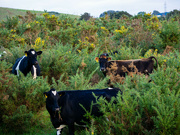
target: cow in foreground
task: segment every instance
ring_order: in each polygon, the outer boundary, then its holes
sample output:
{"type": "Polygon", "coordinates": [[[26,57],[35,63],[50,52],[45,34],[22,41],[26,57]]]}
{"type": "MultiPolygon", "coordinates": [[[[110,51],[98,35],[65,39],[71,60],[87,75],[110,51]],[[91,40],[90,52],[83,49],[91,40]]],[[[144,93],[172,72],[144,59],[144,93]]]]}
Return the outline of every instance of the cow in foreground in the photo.
{"type": "Polygon", "coordinates": [[[136,68],[137,72],[142,73],[146,75],[150,75],[148,74],[152,73],[154,66],[154,61],[153,59],[155,59],[157,67],[158,66],[158,62],[156,58],[153,56],[152,56],[148,58],[141,59],[125,60],[111,60],[111,57],[106,53],[103,54],[99,56],[101,57],[96,57],[95,59],[98,63],[99,61],[100,67],[100,71],[102,71],[105,76],[107,75],[108,71],[109,70],[111,69],[113,64],[116,64],[117,68],[115,72],[115,75],[121,75],[119,76],[124,77],[130,72],[134,72],[136,68]]]}
{"type": "Polygon", "coordinates": [[[16,59],[15,65],[14,63],[12,70],[12,73],[19,76],[19,71],[21,71],[25,76],[31,71],[32,76],[33,74],[33,79],[34,79],[38,76],[40,76],[40,67],[37,60],[37,55],[41,55],[42,53],[42,51],[39,51],[37,52],[33,49],[28,50],[30,51],[25,51],[25,55],[23,57],[16,59]]]}
{"type": "MultiPolygon", "coordinates": [[[[116,88],[110,89],[106,88],[108,89],[90,90],[79,90],[67,91],[63,91],[57,92],[54,88],[47,92],[43,92],[46,98],[46,108],[48,111],[50,115],[51,121],[53,125],[57,130],[57,135],[60,135],[61,131],[61,129],[67,125],[69,130],[69,134],[72,135],[74,134],[74,124],[83,125],[85,125],[84,121],[85,122],[89,122],[89,120],[83,116],[86,114],[86,111],[90,112],[90,110],[92,103],[96,103],[96,99],[93,93],[97,96],[100,97],[100,96],[104,97],[107,101],[111,101],[111,97],[116,97],[116,96],[120,90],[121,89],[116,88]]],[[[95,116],[101,116],[102,114],[99,110],[97,105],[93,105],[91,114],[95,116]]]]}

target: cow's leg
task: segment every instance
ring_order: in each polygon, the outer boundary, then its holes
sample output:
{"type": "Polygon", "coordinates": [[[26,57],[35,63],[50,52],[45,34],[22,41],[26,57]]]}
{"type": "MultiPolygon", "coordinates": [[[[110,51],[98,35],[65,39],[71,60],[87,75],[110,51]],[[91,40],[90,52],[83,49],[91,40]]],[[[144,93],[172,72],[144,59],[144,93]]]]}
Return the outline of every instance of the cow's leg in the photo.
{"type": "Polygon", "coordinates": [[[59,130],[57,130],[57,134],[55,135],[60,135],[61,133],[61,129],[59,130]]]}
{"type": "Polygon", "coordinates": [[[37,75],[37,71],[36,73],[37,68],[33,65],[31,69],[31,72],[33,76],[33,79],[36,79],[37,75]]]}
{"type": "Polygon", "coordinates": [[[62,131],[62,129],[67,125],[60,125],[60,127],[55,129],[57,129],[57,135],[60,135],[62,131]]]}
{"type": "Polygon", "coordinates": [[[74,123],[73,122],[69,124],[68,123],[69,135],[74,135],[74,123]]]}

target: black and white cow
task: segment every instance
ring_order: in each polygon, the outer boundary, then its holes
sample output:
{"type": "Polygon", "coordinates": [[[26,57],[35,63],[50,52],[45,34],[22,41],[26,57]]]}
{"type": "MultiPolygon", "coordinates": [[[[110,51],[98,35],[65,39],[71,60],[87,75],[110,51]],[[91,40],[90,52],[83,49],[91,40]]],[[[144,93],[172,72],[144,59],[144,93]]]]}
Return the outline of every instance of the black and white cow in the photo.
{"type": "MultiPolygon", "coordinates": [[[[107,101],[110,101],[112,97],[116,97],[116,96],[121,90],[117,88],[112,88],[110,89],[106,88],[108,89],[88,90],[82,90],[62,91],[58,92],[54,89],[49,90],[51,91],[45,92],[44,93],[44,94],[46,98],[46,108],[48,111],[50,115],[51,121],[53,125],[57,130],[57,135],[60,135],[61,131],[61,129],[67,125],[69,130],[69,134],[72,135],[74,134],[74,124],[83,125],[85,125],[84,121],[85,122],[89,122],[89,119],[85,118],[84,115],[86,114],[85,110],[90,112],[90,110],[92,103],[96,103],[96,99],[93,94],[93,92],[96,96],[100,97],[100,96],[104,97],[107,101]]],[[[93,105],[92,109],[91,114],[95,116],[101,116],[102,114],[99,110],[97,105],[93,105]]]]}
{"type": "Polygon", "coordinates": [[[25,51],[25,55],[23,57],[16,59],[15,65],[14,63],[12,70],[12,73],[19,76],[19,71],[20,71],[26,76],[31,70],[32,76],[33,74],[33,79],[34,79],[38,76],[40,76],[40,67],[37,60],[37,55],[41,55],[42,53],[42,51],[39,51],[37,52],[33,49],[28,50],[30,51],[25,51]]]}

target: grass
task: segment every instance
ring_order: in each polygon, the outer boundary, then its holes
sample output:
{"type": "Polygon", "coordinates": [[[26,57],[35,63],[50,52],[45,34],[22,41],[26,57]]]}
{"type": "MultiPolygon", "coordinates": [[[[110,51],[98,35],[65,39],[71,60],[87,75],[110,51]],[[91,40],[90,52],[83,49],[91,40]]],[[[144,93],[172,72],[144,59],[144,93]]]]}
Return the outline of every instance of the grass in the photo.
{"type": "MultiPolygon", "coordinates": [[[[8,17],[12,17],[18,15],[24,16],[26,14],[26,10],[27,12],[28,10],[17,9],[9,8],[0,7],[0,21],[8,19],[6,18],[8,17]]],[[[38,15],[42,14],[44,11],[37,11],[31,10],[32,13],[36,13],[38,15]]]]}
{"type": "MultiPolygon", "coordinates": [[[[31,11],[31,13],[35,14],[35,12],[37,16],[40,16],[43,12],[44,14],[44,11],[40,11],[30,10],[17,9],[9,8],[0,7],[0,21],[4,20],[5,22],[7,19],[7,17],[13,17],[18,15],[23,16],[25,15],[27,11],[31,11]]],[[[79,16],[75,15],[68,14],[68,15],[69,16],[73,18],[79,18],[79,16]]],[[[67,14],[60,13],[59,16],[66,15],[67,15],[67,14]]]]}

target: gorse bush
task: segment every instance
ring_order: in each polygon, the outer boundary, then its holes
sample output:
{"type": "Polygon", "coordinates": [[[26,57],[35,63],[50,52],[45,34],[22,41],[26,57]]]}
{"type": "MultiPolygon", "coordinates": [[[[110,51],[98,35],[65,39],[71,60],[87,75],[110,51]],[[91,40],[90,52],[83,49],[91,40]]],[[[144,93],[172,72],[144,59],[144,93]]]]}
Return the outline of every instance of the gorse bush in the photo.
{"type": "Polygon", "coordinates": [[[162,25],[162,27],[160,32],[160,36],[163,42],[163,44],[162,48],[165,48],[167,45],[175,47],[178,45],[179,46],[179,44],[178,44],[180,39],[180,34],[179,27],[180,27],[178,23],[179,22],[173,21],[168,22],[170,23],[165,23],[165,21],[162,25]]]}
{"type": "Polygon", "coordinates": [[[158,61],[158,67],[154,66],[153,73],[148,76],[142,75],[138,75],[126,76],[122,81],[118,81],[114,77],[113,86],[121,89],[123,93],[114,98],[109,102],[102,98],[97,98],[97,102],[103,115],[98,118],[92,116],[88,111],[86,117],[90,118],[91,122],[88,126],[89,128],[76,132],[75,134],[98,134],[113,134],[165,134],[178,134],[180,121],[179,95],[180,85],[180,55],[179,51],[180,47],[179,42],[180,37],[179,30],[180,30],[178,18],[163,21],[154,16],[147,14],[141,16],[133,17],[110,18],[107,14],[104,18],[91,18],[86,21],[70,17],[66,15],[56,16],[45,13],[40,16],[27,12],[25,16],[19,16],[7,19],[7,21],[0,22],[0,43],[1,45],[0,52],[7,51],[0,59],[0,122],[2,134],[32,134],[36,133],[45,134],[39,131],[45,131],[53,129],[48,113],[45,108],[45,101],[43,93],[54,87],[57,91],[66,90],[74,90],[101,89],[109,87],[107,83],[111,76],[104,77],[103,73],[99,69],[99,65],[94,58],[103,53],[108,53],[112,60],[123,60],[147,58],[154,55],[158,61]],[[24,52],[32,48],[38,51],[44,51],[37,59],[41,69],[41,76],[34,80],[30,72],[26,77],[21,72],[19,77],[11,74],[12,67],[16,59],[25,55],[24,52]],[[34,131],[36,126],[38,131],[34,131]]]}
{"type": "Polygon", "coordinates": [[[10,72],[9,68],[12,66],[11,64],[6,62],[7,61],[2,61],[0,64],[0,93],[1,91],[0,100],[0,112],[1,110],[0,119],[2,125],[2,123],[6,124],[0,126],[5,126],[4,129],[4,133],[8,132],[13,129],[14,132],[22,133],[28,130],[29,132],[29,128],[26,127],[32,127],[34,123],[33,118],[34,117],[33,112],[38,112],[41,107],[44,106],[44,99],[42,95],[43,91],[45,90],[49,90],[49,85],[47,82],[47,78],[44,78],[44,79],[40,77],[35,80],[33,80],[31,74],[27,75],[25,78],[21,72],[19,77],[13,75],[8,72],[10,72]]]}
{"type": "Polygon", "coordinates": [[[21,133],[29,131],[32,125],[31,123],[33,122],[33,116],[32,112],[28,112],[26,107],[25,105],[21,105],[15,112],[13,112],[12,116],[3,115],[3,121],[5,124],[5,126],[3,127],[5,130],[5,132],[8,132],[8,130],[12,131],[16,133],[21,133]],[[13,124],[14,122],[13,127],[9,126],[9,124],[10,126],[12,122],[13,124]],[[20,127],[22,128],[19,128],[20,127]]]}
{"type": "MultiPolygon", "coordinates": [[[[95,125],[95,134],[138,134],[136,133],[145,134],[176,134],[178,131],[178,124],[180,111],[179,110],[179,92],[180,86],[178,82],[180,76],[173,76],[179,74],[174,69],[170,72],[168,67],[166,71],[159,72],[161,68],[158,68],[158,71],[151,76],[153,81],[149,84],[147,79],[143,76],[139,76],[135,75],[134,78],[128,76],[125,80],[125,83],[122,85],[115,85],[123,90],[123,94],[118,96],[115,100],[114,97],[109,103],[104,99],[100,98],[97,102],[100,106],[100,110],[102,111],[104,115],[98,118],[94,118],[96,124],[95,125]],[[166,75],[166,77],[162,76],[163,83],[161,79],[155,80],[154,76],[158,77],[157,73],[166,75]],[[116,102],[114,105],[114,101],[116,102]]],[[[94,126],[91,125],[90,128],[94,128],[94,126]]]]}

